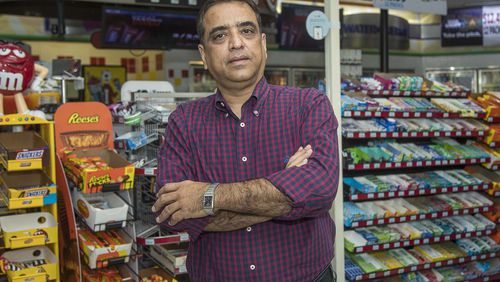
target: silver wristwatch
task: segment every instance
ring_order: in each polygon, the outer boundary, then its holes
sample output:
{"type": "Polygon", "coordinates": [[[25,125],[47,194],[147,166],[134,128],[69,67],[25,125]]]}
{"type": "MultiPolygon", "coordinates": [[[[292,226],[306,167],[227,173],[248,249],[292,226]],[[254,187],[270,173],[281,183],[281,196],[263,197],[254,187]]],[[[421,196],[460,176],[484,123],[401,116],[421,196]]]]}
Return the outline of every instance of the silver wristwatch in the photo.
{"type": "Polygon", "coordinates": [[[208,187],[206,191],[203,196],[202,203],[203,209],[209,216],[214,215],[214,206],[215,190],[219,184],[220,183],[211,183],[208,187]]]}

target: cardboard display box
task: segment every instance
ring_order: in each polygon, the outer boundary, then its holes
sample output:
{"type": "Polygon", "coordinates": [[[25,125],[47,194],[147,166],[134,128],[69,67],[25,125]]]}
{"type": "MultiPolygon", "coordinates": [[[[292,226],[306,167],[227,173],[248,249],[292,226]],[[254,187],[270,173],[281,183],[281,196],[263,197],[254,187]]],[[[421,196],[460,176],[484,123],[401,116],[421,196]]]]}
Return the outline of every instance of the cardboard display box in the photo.
{"type": "Polygon", "coordinates": [[[126,221],[128,213],[128,206],[119,196],[114,193],[108,193],[86,194],[76,191],[72,195],[74,206],[79,215],[84,219],[89,227],[94,231],[104,231],[104,230],[118,227],[122,228],[126,226],[126,221]]]}
{"type": "Polygon", "coordinates": [[[10,282],[43,281],[54,280],[58,277],[57,268],[57,259],[53,253],[45,246],[40,247],[33,247],[5,252],[2,256],[7,262],[6,268],[7,270],[7,276],[10,282]]]}
{"type": "Polygon", "coordinates": [[[23,132],[6,132],[0,133],[0,160],[3,166],[9,171],[30,170],[41,169],[48,164],[48,144],[36,133],[32,131],[27,131],[23,132]]]}
{"type": "Polygon", "coordinates": [[[8,208],[12,209],[40,207],[47,205],[53,204],[57,201],[56,186],[44,172],[40,170],[31,170],[33,171],[0,172],[0,184],[1,190],[8,199],[8,208]]]}
{"type": "Polygon", "coordinates": [[[2,231],[5,247],[13,249],[49,244],[57,242],[58,238],[57,223],[52,214],[44,212],[24,214],[0,217],[0,227],[2,231]]]}
{"type": "Polygon", "coordinates": [[[92,193],[124,190],[133,188],[135,167],[112,150],[107,147],[109,133],[105,131],[83,131],[79,132],[67,132],[62,135],[64,146],[60,154],[68,178],[72,180],[83,193],[92,193]]]}
{"type": "Polygon", "coordinates": [[[80,229],[78,232],[80,243],[80,249],[82,250],[84,259],[90,269],[93,269],[106,267],[120,263],[128,263],[132,245],[132,240],[127,240],[124,238],[129,238],[120,230],[112,230],[95,233],[87,229],[80,229]]]}

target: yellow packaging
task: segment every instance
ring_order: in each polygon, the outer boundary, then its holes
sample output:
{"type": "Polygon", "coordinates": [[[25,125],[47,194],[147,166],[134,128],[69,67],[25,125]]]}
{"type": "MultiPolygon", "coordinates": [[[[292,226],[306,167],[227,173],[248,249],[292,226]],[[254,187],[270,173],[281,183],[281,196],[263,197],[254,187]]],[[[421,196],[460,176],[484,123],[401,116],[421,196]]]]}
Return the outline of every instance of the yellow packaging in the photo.
{"type": "Polygon", "coordinates": [[[4,239],[5,247],[13,249],[49,244],[57,242],[58,238],[57,223],[52,214],[44,212],[36,213],[23,214],[0,217],[0,225],[4,239]]]}

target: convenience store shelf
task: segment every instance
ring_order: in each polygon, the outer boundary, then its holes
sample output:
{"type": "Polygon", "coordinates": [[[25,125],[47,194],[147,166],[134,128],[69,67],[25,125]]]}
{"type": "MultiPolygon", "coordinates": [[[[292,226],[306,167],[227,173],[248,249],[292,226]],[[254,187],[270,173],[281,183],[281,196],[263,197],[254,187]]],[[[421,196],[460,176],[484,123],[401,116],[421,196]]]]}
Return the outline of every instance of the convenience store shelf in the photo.
{"type": "Polygon", "coordinates": [[[467,281],[469,282],[483,282],[496,281],[500,281],[500,273],[498,274],[494,274],[496,275],[482,277],[470,280],[467,281]]]}
{"type": "Polygon", "coordinates": [[[137,245],[146,246],[160,245],[169,244],[177,244],[189,241],[189,237],[188,233],[182,232],[181,233],[169,235],[154,237],[147,237],[149,238],[141,237],[137,237],[136,240],[137,245]]]}
{"type": "Polygon", "coordinates": [[[485,163],[490,162],[490,158],[473,158],[471,159],[466,159],[444,160],[434,160],[420,161],[398,162],[389,162],[375,163],[353,164],[347,164],[347,170],[363,170],[386,169],[400,168],[421,167],[446,166],[449,165],[469,165],[474,164],[485,163]]]}
{"type": "Polygon", "coordinates": [[[484,207],[469,208],[435,212],[412,215],[397,217],[380,218],[371,220],[357,221],[352,222],[351,226],[344,226],[347,228],[354,228],[388,224],[408,222],[409,221],[415,221],[419,220],[440,218],[461,215],[475,214],[481,212],[488,212],[492,210],[493,206],[482,206],[484,207]]]}
{"type": "Polygon", "coordinates": [[[382,138],[418,138],[441,137],[478,137],[485,136],[485,131],[422,131],[418,132],[351,132],[343,133],[344,138],[357,139],[382,138]]]}
{"type": "MultiPolygon", "coordinates": [[[[387,277],[405,273],[412,272],[440,267],[466,263],[468,262],[489,259],[497,256],[497,253],[487,253],[485,254],[469,256],[436,262],[430,263],[425,263],[417,265],[386,271],[375,272],[358,275],[351,277],[345,277],[351,280],[358,281],[372,279],[387,277]]],[[[496,281],[494,280],[487,280],[490,281],[496,281]]],[[[478,281],[484,281],[483,279],[478,281]]]]}
{"type": "Polygon", "coordinates": [[[468,96],[471,92],[461,92],[455,91],[449,92],[427,91],[409,91],[387,90],[365,90],[357,91],[353,90],[349,90],[345,92],[359,92],[371,96],[394,97],[459,97],[464,98],[468,96]]]}
{"type": "Polygon", "coordinates": [[[483,230],[481,231],[470,232],[439,236],[435,237],[415,239],[411,240],[400,241],[387,243],[370,245],[359,247],[354,248],[353,253],[360,253],[385,250],[396,248],[405,247],[428,244],[443,242],[465,238],[478,237],[490,235],[495,231],[493,230],[483,230]]]}
{"type": "MultiPolygon", "coordinates": [[[[385,199],[407,197],[420,196],[440,194],[449,193],[464,192],[473,191],[486,190],[491,187],[491,183],[485,183],[483,184],[474,185],[456,186],[424,189],[401,191],[382,192],[370,193],[365,193],[351,194],[347,196],[349,201],[357,201],[372,200],[385,199]]],[[[500,197],[500,191],[499,194],[500,197]]]]}
{"type": "Polygon", "coordinates": [[[438,111],[434,112],[428,111],[430,112],[419,112],[397,111],[352,111],[348,110],[342,112],[342,117],[372,117],[395,118],[459,118],[461,114],[455,113],[451,113],[438,111]]]}

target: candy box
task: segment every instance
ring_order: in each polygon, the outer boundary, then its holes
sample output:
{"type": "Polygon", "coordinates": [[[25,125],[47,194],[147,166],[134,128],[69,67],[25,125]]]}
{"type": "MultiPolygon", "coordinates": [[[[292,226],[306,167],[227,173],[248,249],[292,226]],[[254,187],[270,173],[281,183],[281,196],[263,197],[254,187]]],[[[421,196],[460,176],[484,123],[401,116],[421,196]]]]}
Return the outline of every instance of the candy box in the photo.
{"type": "Polygon", "coordinates": [[[36,132],[30,131],[23,132],[4,132],[0,133],[0,161],[6,170],[11,171],[28,170],[41,169],[48,164],[49,159],[48,155],[48,145],[36,132]]]}
{"type": "Polygon", "coordinates": [[[132,243],[132,241],[128,241],[124,239],[127,236],[120,230],[112,230],[100,232],[93,232],[87,229],[82,229],[78,231],[80,248],[83,253],[84,260],[91,269],[101,268],[120,263],[126,263],[129,261],[132,243]]]}
{"type": "Polygon", "coordinates": [[[43,212],[38,212],[36,213],[22,214],[0,217],[0,225],[3,236],[3,240],[6,248],[14,249],[49,244],[57,242],[58,238],[57,226],[57,222],[51,213],[43,212]]]}
{"type": "Polygon", "coordinates": [[[16,250],[5,252],[2,256],[2,261],[4,264],[2,270],[7,272],[8,280],[12,282],[19,282],[34,281],[34,282],[54,280],[58,278],[58,265],[56,256],[51,252],[49,248],[45,246],[33,247],[16,250]]]}
{"type": "Polygon", "coordinates": [[[0,173],[0,190],[8,200],[8,208],[12,209],[41,207],[45,205],[54,204],[57,198],[56,190],[56,186],[42,170],[34,170],[30,171],[18,171],[10,172],[4,171],[0,173]]]}

